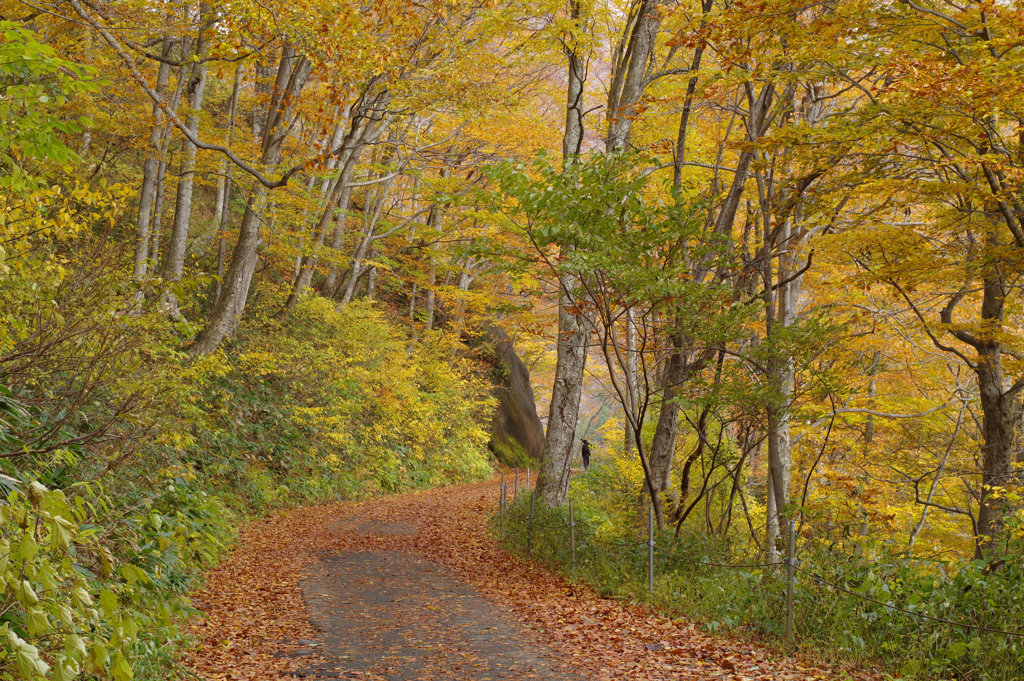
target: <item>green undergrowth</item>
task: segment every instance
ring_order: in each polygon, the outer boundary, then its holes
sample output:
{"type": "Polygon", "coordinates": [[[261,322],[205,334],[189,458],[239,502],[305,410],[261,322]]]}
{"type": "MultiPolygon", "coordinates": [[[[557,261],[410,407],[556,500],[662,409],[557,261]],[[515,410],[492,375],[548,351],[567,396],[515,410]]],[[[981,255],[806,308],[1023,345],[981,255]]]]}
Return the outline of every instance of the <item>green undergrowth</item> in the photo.
{"type": "MultiPolygon", "coordinates": [[[[195,361],[175,348],[189,329],[158,314],[112,315],[103,311],[123,304],[125,280],[113,269],[97,275],[95,290],[83,291],[60,315],[48,318],[48,343],[28,331],[0,354],[0,545],[0,679],[67,681],[74,678],[165,679],[189,677],[175,660],[185,646],[183,623],[196,613],[187,596],[231,546],[241,522],[274,510],[476,480],[491,473],[485,428],[492,405],[486,380],[438,334],[412,344],[402,328],[369,304],[358,301],[340,310],[319,297],[303,301],[286,323],[267,318],[249,323],[220,353],[195,361]]],[[[72,295],[56,279],[50,296],[72,295]]]]}
{"type": "MultiPolygon", "coordinates": [[[[992,571],[980,560],[954,566],[889,554],[884,548],[867,542],[853,552],[807,541],[800,544],[794,598],[795,645],[817,658],[834,662],[866,664],[883,670],[894,678],[1011,681],[1024,675],[1024,638],[936,621],[943,620],[1011,632],[1024,632],[1024,568],[1021,546],[1007,553],[1013,557],[992,571]]],[[[492,519],[492,530],[509,550],[524,556],[529,545],[531,558],[564,572],[571,579],[592,585],[602,596],[651,604],[671,616],[683,616],[700,622],[706,630],[737,635],[785,647],[786,569],[755,566],[765,563],[764,555],[744,550],[731,538],[685,530],[677,538],[671,529],[656,533],[654,592],[648,592],[647,509],[638,507],[635,489],[629,501],[593,493],[602,483],[603,472],[593,466],[590,472],[573,480],[575,555],[574,563],[567,507],[548,509],[536,503],[531,533],[529,499],[525,494],[492,519]]]]}

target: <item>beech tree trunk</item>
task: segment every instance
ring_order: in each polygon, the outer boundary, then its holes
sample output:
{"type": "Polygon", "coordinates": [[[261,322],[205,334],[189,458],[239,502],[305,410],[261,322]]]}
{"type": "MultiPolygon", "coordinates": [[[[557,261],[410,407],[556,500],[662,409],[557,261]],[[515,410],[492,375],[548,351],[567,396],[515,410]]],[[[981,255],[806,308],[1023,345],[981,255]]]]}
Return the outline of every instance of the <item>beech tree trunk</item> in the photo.
{"type": "MultiPolygon", "coordinates": [[[[143,167],[143,183],[141,188],[137,224],[137,236],[134,260],[134,274],[138,279],[147,275],[150,258],[150,232],[152,221],[154,201],[156,197],[161,155],[160,142],[163,125],[163,113],[160,107],[154,103],[153,110],[154,123],[148,142],[148,156],[143,167]]],[[[158,75],[155,89],[161,96],[165,93],[170,73],[170,63],[161,62],[158,71],[158,75]]],[[[163,41],[162,56],[166,59],[170,58],[173,42],[166,36],[163,41]]]]}
{"type": "MultiPolygon", "coordinates": [[[[546,434],[545,449],[537,479],[536,494],[549,508],[567,503],[576,428],[579,414],[590,327],[570,296],[579,283],[578,278],[570,275],[562,278],[565,289],[559,293],[558,332],[556,366],[546,434]]],[[[568,61],[568,80],[566,102],[566,121],[563,139],[563,165],[574,163],[580,151],[583,139],[584,87],[587,67],[584,53],[574,41],[565,48],[568,61]]],[[[570,0],[570,14],[575,30],[583,34],[584,28],[581,23],[582,8],[579,0],[570,0]]]]}
{"type": "MultiPolygon", "coordinates": [[[[219,223],[215,289],[213,301],[215,306],[221,295],[227,246],[227,232],[230,215],[230,205],[232,186],[233,164],[224,163],[224,192],[220,211],[218,215],[219,223]]],[[[228,113],[228,137],[229,143],[233,140],[238,99],[241,83],[241,65],[238,65],[235,71],[228,113]]]]}
{"type": "MultiPolygon", "coordinates": [[[[1017,407],[1014,401],[1020,382],[1008,391],[1004,383],[1001,343],[997,332],[1003,324],[1006,284],[999,272],[991,271],[983,279],[982,318],[992,330],[991,338],[969,337],[968,341],[975,348],[977,355],[974,365],[983,415],[984,443],[982,447],[982,488],[979,493],[979,508],[976,532],[976,558],[994,558],[1000,554],[1000,541],[1005,530],[1006,497],[998,492],[1016,481],[1013,464],[1017,407]]],[[[963,339],[969,336],[962,332],[963,339]]]]}
{"type": "MultiPolygon", "coordinates": [[[[233,252],[230,266],[225,274],[222,292],[205,327],[190,350],[193,356],[208,354],[216,350],[224,339],[235,332],[244,310],[258,258],[258,248],[261,242],[259,230],[260,220],[258,213],[263,208],[268,191],[258,182],[250,192],[239,230],[239,237],[233,252]]],[[[265,124],[261,163],[272,168],[280,162],[282,145],[288,134],[299,95],[311,72],[311,64],[305,56],[300,57],[294,47],[286,45],[282,50],[278,73],[265,124]]]]}
{"type": "Polygon", "coordinates": [[[662,0],[639,0],[630,13],[625,31],[614,56],[613,75],[609,89],[607,110],[608,128],[606,139],[606,151],[610,153],[625,148],[632,128],[632,122],[638,115],[637,107],[647,87],[647,79],[652,63],[651,59],[662,17],[659,6],[662,0]]]}
{"type": "Polygon", "coordinates": [[[158,167],[152,222],[152,242],[149,259],[153,271],[157,271],[160,266],[163,206],[166,186],[166,171],[167,163],[166,158],[161,158],[158,167]]]}
{"type": "MultiPolygon", "coordinates": [[[[639,423],[638,405],[639,401],[638,390],[639,386],[638,373],[639,364],[637,330],[635,319],[635,313],[632,309],[628,309],[624,318],[626,342],[624,361],[622,367],[626,401],[625,409],[631,416],[625,419],[624,426],[624,454],[628,454],[636,449],[636,434],[631,423],[639,423]]],[[[656,491],[659,486],[655,485],[656,491]]]]}
{"type": "MultiPolygon", "coordinates": [[[[165,280],[172,283],[180,280],[183,273],[185,253],[187,247],[192,207],[197,149],[191,142],[185,139],[180,168],[181,173],[176,194],[174,217],[163,274],[165,280]]],[[[193,65],[186,84],[191,110],[184,124],[192,131],[197,133],[199,125],[198,113],[202,110],[206,84],[207,67],[203,61],[193,65]]],[[[178,316],[178,302],[173,292],[169,290],[164,293],[164,303],[172,316],[178,316]]],[[[205,52],[205,42],[201,31],[194,55],[201,58],[205,52]]]]}
{"type": "Polygon", "coordinates": [[[679,405],[676,399],[685,378],[684,342],[681,334],[673,333],[670,337],[671,350],[666,360],[661,408],[651,448],[650,463],[655,490],[660,492],[670,490],[670,472],[672,467],[679,429],[679,405]]]}
{"type": "MultiPolygon", "coordinates": [[[[544,454],[537,480],[537,496],[550,507],[560,506],[567,503],[571,466],[574,455],[574,442],[587,355],[590,326],[583,313],[576,310],[572,299],[564,291],[559,298],[559,337],[557,352],[555,378],[549,412],[544,454]]],[[[566,287],[572,290],[578,281],[574,276],[564,277],[566,287]]]]}
{"type": "MultiPolygon", "coordinates": [[[[776,390],[767,407],[768,431],[768,454],[769,462],[766,546],[771,560],[777,562],[785,540],[779,523],[784,507],[790,502],[791,460],[790,408],[795,388],[795,370],[793,357],[780,352],[773,346],[769,366],[768,384],[776,390]]],[[[773,344],[778,338],[781,331],[794,323],[798,311],[802,282],[796,249],[800,242],[793,233],[792,219],[786,219],[774,245],[776,249],[784,249],[779,259],[777,291],[776,298],[772,298],[770,278],[770,260],[765,268],[770,282],[766,285],[767,307],[766,328],[768,344],[773,344]]],[[[765,258],[770,258],[773,241],[769,238],[766,242],[765,258]]],[[[767,230],[771,221],[765,220],[767,230]]]]}
{"type": "Polygon", "coordinates": [[[310,283],[318,261],[318,251],[322,247],[332,223],[335,224],[335,234],[344,234],[343,227],[351,196],[350,182],[358,156],[358,150],[348,158],[341,175],[332,187],[316,231],[316,240],[313,252],[303,257],[302,261],[291,292],[282,312],[282,316],[287,317],[304,295],[310,283]]]}

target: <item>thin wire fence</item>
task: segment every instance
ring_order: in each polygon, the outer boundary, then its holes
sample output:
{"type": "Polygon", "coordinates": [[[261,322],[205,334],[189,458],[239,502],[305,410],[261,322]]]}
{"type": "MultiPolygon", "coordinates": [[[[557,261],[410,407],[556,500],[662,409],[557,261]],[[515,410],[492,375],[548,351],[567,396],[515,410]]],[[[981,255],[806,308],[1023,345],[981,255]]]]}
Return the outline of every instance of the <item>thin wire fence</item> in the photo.
{"type": "MultiPolygon", "coordinates": [[[[540,542],[544,547],[544,558],[550,561],[569,565],[575,574],[578,563],[608,561],[611,553],[619,563],[624,560],[636,570],[646,568],[649,594],[653,601],[656,575],[667,576],[681,565],[745,573],[754,570],[761,579],[758,597],[784,608],[787,641],[793,642],[793,624],[798,609],[811,610],[826,593],[849,597],[862,604],[860,612],[863,630],[868,630],[883,616],[904,618],[908,625],[902,635],[905,641],[917,641],[918,645],[935,647],[944,645],[943,635],[935,627],[1004,637],[1010,641],[1024,641],[1024,631],[987,626],[933,614],[947,604],[935,604],[923,600],[917,603],[899,603],[891,592],[879,599],[869,583],[853,584],[842,577],[829,579],[813,569],[804,568],[794,556],[759,562],[730,563],[712,560],[706,556],[697,557],[684,552],[688,549],[670,539],[655,544],[653,514],[648,515],[648,541],[598,538],[594,529],[573,513],[570,503],[570,515],[536,518],[533,509],[533,492],[529,490],[531,511],[525,517],[522,503],[512,506],[518,522],[506,527],[506,517],[510,511],[503,484],[500,505],[502,539],[514,545],[521,545],[522,533],[527,535],[528,558],[540,542]],[[933,625],[927,630],[922,623],[933,625]],[[922,611],[931,608],[932,613],[922,611]]],[[[1024,664],[1024,646],[1011,642],[1012,656],[1018,663],[1017,670],[1024,664]]],[[[864,557],[849,555],[846,559],[863,561],[864,557]]],[[[885,591],[889,586],[872,582],[874,586],[885,591]]],[[[1016,676],[992,677],[981,675],[976,678],[1017,678],[1016,676]]],[[[794,535],[787,545],[796,547],[794,535]]]]}

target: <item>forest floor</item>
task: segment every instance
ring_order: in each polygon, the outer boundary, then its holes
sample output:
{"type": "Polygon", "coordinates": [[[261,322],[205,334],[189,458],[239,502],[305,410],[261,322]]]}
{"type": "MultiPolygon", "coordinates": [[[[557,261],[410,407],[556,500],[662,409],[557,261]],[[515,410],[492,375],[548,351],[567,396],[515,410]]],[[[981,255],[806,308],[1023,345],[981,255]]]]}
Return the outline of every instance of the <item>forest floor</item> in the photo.
{"type": "Polygon", "coordinates": [[[487,520],[498,504],[498,481],[494,481],[391,496],[358,503],[342,503],[296,509],[246,525],[230,558],[210,573],[204,588],[194,595],[194,605],[206,614],[189,624],[195,643],[184,659],[194,673],[207,680],[271,681],[306,677],[312,681],[421,679],[481,681],[503,679],[691,679],[752,680],[873,679],[867,672],[830,668],[738,639],[709,635],[693,623],[668,619],[647,608],[600,597],[590,589],[572,584],[548,569],[501,550],[487,532],[487,520]]]}

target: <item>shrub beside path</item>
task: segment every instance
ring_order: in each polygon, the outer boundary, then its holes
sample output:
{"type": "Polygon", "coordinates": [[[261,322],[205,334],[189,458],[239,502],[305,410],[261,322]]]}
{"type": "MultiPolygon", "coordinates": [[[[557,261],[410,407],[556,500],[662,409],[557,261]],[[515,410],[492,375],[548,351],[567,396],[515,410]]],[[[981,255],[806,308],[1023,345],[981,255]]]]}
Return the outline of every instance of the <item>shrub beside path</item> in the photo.
{"type": "Polygon", "coordinates": [[[646,608],[598,597],[591,589],[573,585],[547,569],[501,550],[487,533],[487,519],[497,506],[498,482],[491,481],[348,503],[299,508],[245,526],[232,556],[209,574],[205,587],[194,595],[194,605],[207,615],[193,620],[189,627],[196,643],[184,661],[198,677],[211,680],[266,681],[303,677],[325,681],[337,679],[550,679],[721,680],[725,681],[875,679],[869,672],[835,669],[732,638],[710,635],[693,624],[667,619],[646,608]]]}

